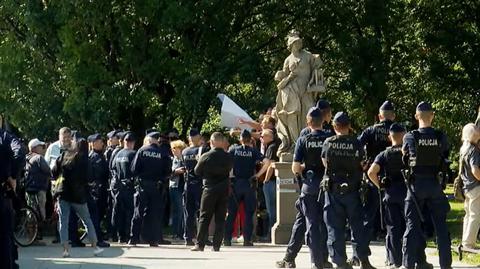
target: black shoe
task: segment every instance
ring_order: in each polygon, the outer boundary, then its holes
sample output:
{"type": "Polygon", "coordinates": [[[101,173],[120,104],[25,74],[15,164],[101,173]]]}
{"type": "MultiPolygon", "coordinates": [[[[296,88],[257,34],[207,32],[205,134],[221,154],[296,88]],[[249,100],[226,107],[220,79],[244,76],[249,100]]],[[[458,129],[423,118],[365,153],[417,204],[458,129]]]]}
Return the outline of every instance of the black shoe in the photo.
{"type": "Polygon", "coordinates": [[[323,268],[328,269],[333,268],[333,264],[328,261],[325,261],[323,265],[323,268]]]}
{"type": "Polygon", "coordinates": [[[223,243],[224,246],[231,246],[232,244],[230,240],[224,240],[223,243]]]}
{"type": "Polygon", "coordinates": [[[185,243],[186,246],[195,246],[195,242],[194,244],[193,240],[187,240],[185,243]]]}
{"type": "Polygon", "coordinates": [[[204,251],[204,247],[198,246],[200,245],[195,245],[192,249],[191,247],[191,251],[199,252],[203,252],[204,251]]]}
{"type": "Polygon", "coordinates": [[[351,266],[360,266],[360,261],[357,257],[353,257],[347,261],[347,264],[351,266]]]}
{"type": "Polygon", "coordinates": [[[253,242],[251,241],[244,241],[243,244],[243,246],[247,247],[251,247],[254,246],[253,242]]]}
{"type": "Polygon", "coordinates": [[[377,269],[371,265],[368,259],[367,259],[363,261],[360,261],[360,269],[377,269]]]}
{"type": "Polygon", "coordinates": [[[166,240],[162,240],[157,244],[162,245],[171,245],[172,244],[171,241],[166,240]]]}
{"type": "Polygon", "coordinates": [[[132,239],[130,239],[128,243],[128,246],[135,247],[137,245],[137,241],[132,239]]]}
{"type": "Polygon", "coordinates": [[[415,269],[433,269],[434,267],[433,265],[425,261],[425,262],[416,265],[415,269]]]}
{"type": "Polygon", "coordinates": [[[206,246],[213,246],[213,242],[209,240],[208,239],[205,243],[206,246]]]}
{"type": "Polygon", "coordinates": [[[276,267],[279,268],[296,268],[295,260],[288,260],[282,259],[284,260],[278,261],[276,263],[276,267]]]}
{"type": "Polygon", "coordinates": [[[323,269],[323,266],[321,265],[316,264],[312,264],[311,267],[311,269],[323,269]]]}
{"type": "Polygon", "coordinates": [[[60,241],[58,238],[54,238],[56,239],[53,239],[51,243],[53,244],[57,244],[61,242],[60,241]]]}
{"type": "Polygon", "coordinates": [[[217,252],[221,251],[220,250],[220,247],[214,247],[213,246],[212,251],[217,252]]]}
{"type": "Polygon", "coordinates": [[[98,247],[102,248],[106,248],[110,247],[110,244],[104,241],[100,241],[102,242],[98,242],[97,245],[98,247]]]}
{"type": "Polygon", "coordinates": [[[150,247],[159,247],[159,244],[155,243],[150,243],[150,245],[149,243],[150,247]]]}
{"type": "Polygon", "coordinates": [[[75,242],[71,242],[71,246],[74,247],[79,247],[81,248],[86,246],[83,242],[79,241],[73,241],[75,242]]]}

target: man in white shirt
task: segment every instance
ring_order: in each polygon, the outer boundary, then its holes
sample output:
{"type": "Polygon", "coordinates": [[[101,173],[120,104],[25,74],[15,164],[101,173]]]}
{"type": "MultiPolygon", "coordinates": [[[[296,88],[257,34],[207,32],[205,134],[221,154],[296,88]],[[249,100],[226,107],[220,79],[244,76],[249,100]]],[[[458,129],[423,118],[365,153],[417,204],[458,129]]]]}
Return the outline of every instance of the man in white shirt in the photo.
{"type": "Polygon", "coordinates": [[[54,166],[57,159],[61,154],[63,151],[70,148],[72,141],[72,134],[71,130],[67,127],[62,127],[59,131],[59,140],[51,144],[47,149],[45,155],[45,159],[49,165],[52,170],[54,166]]]}

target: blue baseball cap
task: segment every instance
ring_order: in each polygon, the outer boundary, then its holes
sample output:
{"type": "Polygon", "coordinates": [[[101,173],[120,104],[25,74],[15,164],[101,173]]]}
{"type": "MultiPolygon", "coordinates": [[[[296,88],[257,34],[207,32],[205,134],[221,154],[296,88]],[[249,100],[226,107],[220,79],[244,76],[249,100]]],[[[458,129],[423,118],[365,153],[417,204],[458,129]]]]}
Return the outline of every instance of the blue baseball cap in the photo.
{"type": "Polygon", "coordinates": [[[406,130],[401,124],[397,123],[394,123],[390,126],[389,131],[389,132],[394,133],[401,133],[406,131],[406,130]]]}
{"type": "Polygon", "coordinates": [[[416,111],[422,112],[433,111],[433,108],[430,103],[423,101],[419,103],[416,108],[416,111]]]}
{"type": "Polygon", "coordinates": [[[317,101],[316,107],[322,110],[331,108],[331,107],[330,103],[326,100],[325,99],[321,99],[317,101]]]}
{"type": "Polygon", "coordinates": [[[336,113],[333,119],[333,122],[336,124],[340,124],[345,125],[350,124],[350,119],[347,113],[342,111],[336,113]]]}
{"type": "Polygon", "coordinates": [[[318,118],[322,116],[322,112],[321,112],[320,108],[316,107],[311,107],[308,112],[307,115],[308,116],[312,118],[318,118]]]}
{"type": "Polygon", "coordinates": [[[394,107],[392,103],[388,100],[384,102],[380,107],[380,111],[394,111],[394,107]]]}

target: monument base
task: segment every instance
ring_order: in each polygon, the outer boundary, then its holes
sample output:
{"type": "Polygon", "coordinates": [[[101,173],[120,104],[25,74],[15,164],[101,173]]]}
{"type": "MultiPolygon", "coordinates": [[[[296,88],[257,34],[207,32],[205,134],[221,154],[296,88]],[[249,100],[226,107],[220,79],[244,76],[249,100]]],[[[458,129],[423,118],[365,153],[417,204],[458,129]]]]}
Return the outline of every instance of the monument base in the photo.
{"type": "Polygon", "coordinates": [[[289,240],[296,213],[295,202],[298,196],[297,190],[297,186],[294,180],[292,170],[291,172],[292,162],[278,162],[274,164],[275,174],[277,178],[276,191],[277,198],[276,203],[276,209],[277,221],[272,228],[271,234],[272,236],[272,244],[287,244],[289,240]]]}

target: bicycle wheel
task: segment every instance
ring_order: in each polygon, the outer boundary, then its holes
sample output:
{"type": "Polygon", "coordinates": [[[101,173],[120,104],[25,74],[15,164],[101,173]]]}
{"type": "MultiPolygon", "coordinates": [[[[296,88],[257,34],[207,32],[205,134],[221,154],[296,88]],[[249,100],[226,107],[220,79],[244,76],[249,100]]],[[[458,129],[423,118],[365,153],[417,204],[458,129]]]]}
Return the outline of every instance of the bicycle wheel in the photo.
{"type": "Polygon", "coordinates": [[[38,230],[39,226],[38,218],[35,212],[31,207],[26,206],[21,208],[15,214],[15,223],[14,238],[17,244],[23,247],[30,246],[35,240],[38,234],[38,230]]]}

